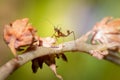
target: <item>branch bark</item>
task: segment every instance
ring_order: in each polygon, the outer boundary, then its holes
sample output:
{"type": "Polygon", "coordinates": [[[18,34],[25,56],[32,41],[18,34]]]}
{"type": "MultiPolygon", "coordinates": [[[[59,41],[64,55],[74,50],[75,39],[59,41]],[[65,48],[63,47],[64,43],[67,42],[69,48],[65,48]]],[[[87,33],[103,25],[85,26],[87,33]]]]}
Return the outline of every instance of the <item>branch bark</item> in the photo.
{"type": "MultiPolygon", "coordinates": [[[[31,60],[41,56],[52,54],[58,54],[64,52],[70,52],[68,51],[72,52],[70,51],[77,52],[75,51],[83,52],[87,53],[91,55],[90,52],[92,50],[105,50],[107,48],[111,47],[111,44],[107,45],[101,45],[103,44],[99,45],[92,45],[87,43],[82,40],[84,39],[79,38],[81,39],[74,40],[76,41],[71,41],[63,43],[54,47],[48,47],[50,48],[46,47],[39,47],[35,50],[28,52],[25,53],[17,56],[19,57],[17,59],[15,58],[12,59],[2,66],[0,68],[0,80],[4,80],[17,69],[29,61],[31,61],[31,60]]],[[[120,64],[120,57],[117,55],[112,55],[110,54],[105,57],[103,58],[106,60],[111,61],[116,64],[120,64]]]]}
{"type": "MultiPolygon", "coordinates": [[[[120,47],[119,43],[120,43],[119,31],[120,19],[117,19],[115,20],[110,17],[106,17],[100,22],[95,25],[92,30],[91,30],[84,35],[78,39],[73,41],[65,42],[61,44],[57,45],[52,45],[56,42],[55,39],[50,37],[46,38],[42,38],[36,35],[36,31],[28,21],[30,20],[28,18],[20,19],[17,20],[11,23],[12,24],[5,25],[4,32],[4,39],[7,44],[15,56],[16,56],[16,51],[19,51],[20,47],[28,45],[30,49],[29,53],[28,51],[29,49],[23,54],[17,56],[17,58],[14,58],[7,62],[7,63],[0,67],[0,80],[4,80],[11,74],[20,67],[29,61],[34,61],[33,59],[40,57],[40,59],[46,55],[50,57],[48,57],[43,59],[43,62],[47,62],[45,63],[49,66],[56,76],[57,77],[61,80],[63,80],[61,76],[57,74],[56,70],[55,59],[56,57],[60,57],[58,56],[49,56],[52,54],[60,54],[66,52],[83,52],[88,54],[99,59],[104,59],[113,63],[120,65],[120,57],[119,53],[120,51],[120,47]],[[36,49],[34,50],[30,48],[35,47],[36,49]]],[[[64,37],[64,35],[58,28],[57,35],[59,37],[64,37]]],[[[63,60],[64,58],[66,62],[67,61],[67,57],[66,59],[64,55],[63,60]]],[[[39,65],[40,69],[41,68],[42,62],[39,65]]],[[[35,67],[37,66],[32,66],[35,67]]],[[[36,68],[31,68],[34,69],[36,68]]],[[[70,33],[69,31],[68,33],[70,33]]],[[[39,60],[38,62],[40,62],[39,60]]]]}

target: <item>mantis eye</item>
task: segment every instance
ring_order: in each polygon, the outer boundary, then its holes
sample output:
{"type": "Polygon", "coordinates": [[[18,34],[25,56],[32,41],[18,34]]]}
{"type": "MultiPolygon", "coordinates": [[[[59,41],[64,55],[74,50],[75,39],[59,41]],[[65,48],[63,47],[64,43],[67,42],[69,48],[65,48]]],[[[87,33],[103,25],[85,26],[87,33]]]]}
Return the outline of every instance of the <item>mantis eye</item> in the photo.
{"type": "Polygon", "coordinates": [[[70,34],[70,32],[71,31],[67,30],[67,33],[70,34]]]}

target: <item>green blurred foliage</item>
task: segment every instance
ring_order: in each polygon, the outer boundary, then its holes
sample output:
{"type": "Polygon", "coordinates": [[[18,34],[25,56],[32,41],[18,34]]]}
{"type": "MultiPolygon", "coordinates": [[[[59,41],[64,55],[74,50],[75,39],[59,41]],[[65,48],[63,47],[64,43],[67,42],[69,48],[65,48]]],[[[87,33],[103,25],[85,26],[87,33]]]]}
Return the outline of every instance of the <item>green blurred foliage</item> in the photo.
{"type": "MultiPolygon", "coordinates": [[[[56,26],[60,24],[60,28],[61,26],[63,31],[65,31],[67,29],[73,30],[74,29],[74,25],[69,25],[75,20],[68,17],[65,16],[67,15],[71,15],[71,14],[73,15],[69,17],[75,17],[83,14],[85,14],[81,12],[81,14],[77,15],[75,15],[71,13],[74,8],[73,7],[77,5],[78,7],[79,5],[80,9],[78,8],[77,7],[78,11],[82,9],[87,6],[87,8],[93,11],[92,17],[93,16],[94,16],[92,20],[97,20],[93,22],[95,23],[102,18],[106,16],[120,17],[120,11],[119,9],[120,5],[120,1],[118,0],[114,1],[116,0],[13,0],[11,1],[15,1],[19,3],[15,3],[16,9],[13,10],[16,12],[16,13],[11,20],[27,17],[30,18],[30,22],[36,27],[38,31],[38,35],[42,36],[43,37],[50,36],[54,33],[53,26],[53,25],[56,26]]],[[[86,54],[80,53],[76,53],[68,52],[70,53],[66,53],[66,54],[68,58],[68,63],[64,62],[61,60],[57,60],[58,69],[57,67],[57,69],[58,73],[62,75],[64,79],[65,80],[120,80],[120,67],[104,60],[98,60],[86,54]]],[[[44,65],[43,69],[38,71],[36,74],[32,73],[31,66],[31,62],[29,62],[17,70],[11,75],[8,78],[8,80],[58,80],[54,75],[50,69],[45,65],[44,65]]],[[[7,57],[3,60],[5,61],[11,58],[11,56],[7,57]]],[[[5,53],[10,53],[10,51],[5,52],[3,51],[1,49],[1,54],[4,52],[5,53]]],[[[5,51],[10,49],[4,47],[1,47],[5,49],[5,51]]],[[[89,12],[86,16],[91,16],[89,12]]],[[[5,0],[6,2],[11,0],[5,0]]],[[[5,21],[7,19],[9,19],[5,17],[5,21]]],[[[85,27],[86,29],[88,28],[86,27],[85,27]]],[[[3,3],[2,1],[1,4],[3,3]]],[[[86,23],[88,22],[83,22],[86,23]]],[[[77,33],[79,32],[74,32],[77,33]]]]}

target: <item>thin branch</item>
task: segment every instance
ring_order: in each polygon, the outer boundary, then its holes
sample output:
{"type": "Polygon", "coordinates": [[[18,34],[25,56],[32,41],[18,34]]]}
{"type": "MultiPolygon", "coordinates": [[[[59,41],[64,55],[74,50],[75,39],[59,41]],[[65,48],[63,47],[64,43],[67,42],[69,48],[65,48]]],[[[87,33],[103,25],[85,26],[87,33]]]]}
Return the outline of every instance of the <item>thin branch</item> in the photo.
{"type": "MultiPolygon", "coordinates": [[[[85,42],[84,42],[81,38],[74,41],[71,41],[63,43],[59,45],[50,47],[49,48],[47,47],[39,47],[35,50],[28,52],[25,53],[17,56],[19,57],[17,59],[15,58],[12,59],[2,66],[0,68],[0,80],[4,80],[17,69],[29,61],[30,61],[38,57],[46,55],[54,54],[58,54],[63,52],[67,52],[71,51],[70,52],[72,51],[77,52],[75,51],[79,52],[77,51],[82,52],[84,52],[89,54],[90,50],[95,50],[93,49],[101,50],[111,47],[111,44],[107,45],[92,45],[85,42]]],[[[118,60],[116,61],[115,59],[111,59],[111,55],[109,56],[108,54],[107,57],[103,58],[109,61],[112,61],[113,63],[120,64],[120,57],[116,59],[118,60]]]]}
{"type": "MultiPolygon", "coordinates": [[[[61,80],[63,80],[61,76],[57,74],[56,70],[55,59],[56,57],[59,58],[59,55],[51,55],[54,54],[61,54],[65,52],[83,52],[88,54],[99,59],[104,59],[116,64],[120,65],[120,57],[119,53],[120,49],[119,43],[120,43],[119,31],[120,19],[117,19],[115,20],[110,17],[106,17],[100,22],[95,25],[92,30],[91,30],[84,35],[78,39],[73,41],[66,42],[58,45],[52,45],[57,42],[56,41],[55,39],[50,37],[44,38],[42,38],[36,35],[36,28],[35,30],[29,22],[28,23],[29,19],[28,18],[20,19],[17,20],[11,23],[12,24],[5,25],[4,32],[4,39],[7,44],[13,53],[13,54],[18,57],[12,59],[2,66],[0,68],[0,80],[4,80],[17,69],[29,61],[33,60],[32,61],[34,64],[34,60],[38,60],[38,58],[40,58],[38,62],[39,67],[41,68],[43,62],[44,62],[49,66],[56,76],[57,77],[61,80]],[[26,46],[27,44],[29,47],[24,54],[19,55],[17,56],[16,51],[21,51],[19,50],[22,46],[26,46]],[[35,48],[33,51],[32,47],[36,47],[35,48]]],[[[58,29],[54,31],[58,33],[56,37],[65,37],[71,33],[72,32],[67,31],[67,35],[63,33],[58,29]]],[[[37,72],[36,71],[36,66],[34,65],[32,65],[33,72],[37,72]],[[34,70],[35,68],[35,71],[34,70]]],[[[62,57],[66,62],[67,60],[67,59],[64,54],[64,56],[62,57]]]]}

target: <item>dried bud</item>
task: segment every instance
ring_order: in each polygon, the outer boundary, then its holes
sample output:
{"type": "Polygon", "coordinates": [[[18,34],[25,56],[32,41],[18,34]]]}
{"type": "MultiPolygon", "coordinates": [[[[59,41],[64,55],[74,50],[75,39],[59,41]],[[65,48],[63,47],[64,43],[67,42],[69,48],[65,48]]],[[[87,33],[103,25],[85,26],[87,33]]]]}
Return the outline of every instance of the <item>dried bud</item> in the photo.
{"type": "Polygon", "coordinates": [[[111,47],[106,49],[106,50],[101,51],[96,49],[95,49],[89,52],[93,55],[93,56],[99,58],[97,59],[102,59],[103,58],[109,54],[109,51],[114,51],[119,52],[120,50],[120,45],[119,47],[120,41],[120,19],[118,18],[119,19],[114,19],[111,17],[107,17],[101,20],[101,21],[96,24],[90,32],[89,34],[93,33],[92,34],[92,40],[91,38],[92,42],[90,43],[95,44],[103,44],[107,45],[112,43],[113,44],[117,44],[115,46],[111,45],[111,47]]]}
{"type": "Polygon", "coordinates": [[[119,43],[120,41],[120,19],[114,19],[111,17],[107,17],[105,18],[100,22],[95,25],[93,29],[95,37],[94,35],[93,40],[95,41],[99,41],[101,43],[108,43],[112,42],[119,43]]]}
{"type": "Polygon", "coordinates": [[[34,41],[34,38],[36,30],[32,27],[32,25],[27,22],[29,21],[28,18],[24,18],[24,19],[17,20],[10,24],[6,25],[5,24],[4,31],[4,39],[5,41],[8,45],[11,50],[16,57],[16,50],[23,46],[31,45],[34,41]]]}

